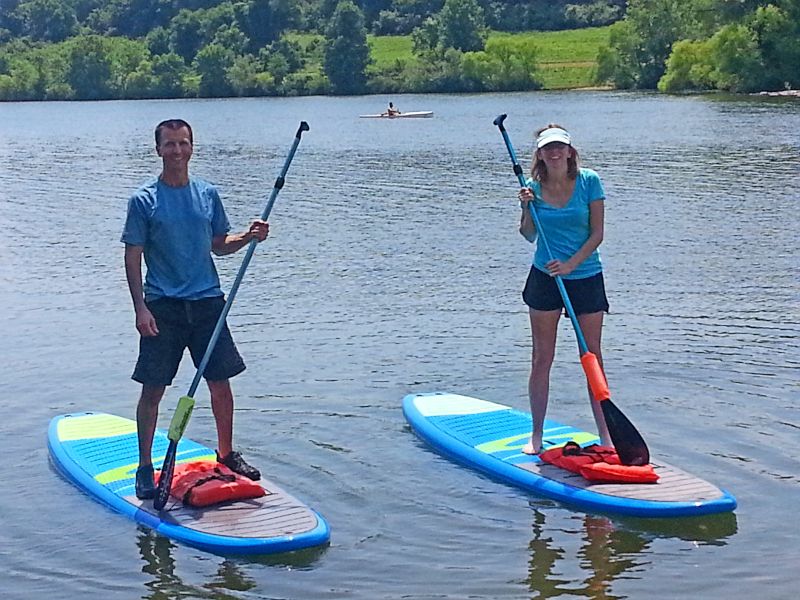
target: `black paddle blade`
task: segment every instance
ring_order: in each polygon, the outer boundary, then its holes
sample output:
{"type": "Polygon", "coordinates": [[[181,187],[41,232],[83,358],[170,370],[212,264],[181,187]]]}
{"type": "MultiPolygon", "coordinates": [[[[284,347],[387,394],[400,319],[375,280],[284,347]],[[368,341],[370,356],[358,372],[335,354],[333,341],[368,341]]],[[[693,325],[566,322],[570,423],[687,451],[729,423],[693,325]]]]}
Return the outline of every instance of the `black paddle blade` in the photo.
{"type": "Polygon", "coordinates": [[[602,411],[614,446],[622,464],[629,466],[636,466],[647,465],[650,461],[649,450],[642,436],[630,421],[609,398],[601,402],[602,411]]]}
{"type": "Polygon", "coordinates": [[[171,441],[162,466],[161,473],[154,500],[153,505],[156,510],[162,510],[166,504],[170,494],[175,464],[178,441],[171,441]]]}

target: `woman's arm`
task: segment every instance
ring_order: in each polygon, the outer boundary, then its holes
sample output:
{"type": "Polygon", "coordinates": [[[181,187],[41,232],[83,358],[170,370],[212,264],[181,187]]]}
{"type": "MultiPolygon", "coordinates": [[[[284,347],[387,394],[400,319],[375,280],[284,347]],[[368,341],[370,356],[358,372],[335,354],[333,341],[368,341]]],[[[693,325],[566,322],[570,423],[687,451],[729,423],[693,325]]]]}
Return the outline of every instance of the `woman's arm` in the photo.
{"type": "Polygon", "coordinates": [[[547,266],[551,275],[559,275],[564,276],[569,274],[573,271],[595,251],[603,241],[604,233],[604,200],[595,200],[589,204],[589,208],[590,234],[587,240],[569,260],[563,263],[555,260],[550,262],[547,266]]]}
{"type": "Polygon", "coordinates": [[[524,238],[530,242],[536,241],[536,228],[530,212],[529,202],[533,201],[534,196],[530,188],[522,188],[518,195],[522,211],[520,221],[519,232],[524,238]]]}

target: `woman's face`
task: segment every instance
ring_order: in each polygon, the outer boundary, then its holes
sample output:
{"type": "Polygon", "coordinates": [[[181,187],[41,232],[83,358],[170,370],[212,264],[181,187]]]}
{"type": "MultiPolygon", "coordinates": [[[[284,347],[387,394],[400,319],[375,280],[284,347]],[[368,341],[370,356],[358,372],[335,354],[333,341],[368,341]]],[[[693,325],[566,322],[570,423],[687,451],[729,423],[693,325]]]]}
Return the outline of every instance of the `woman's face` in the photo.
{"type": "Polygon", "coordinates": [[[566,167],[567,161],[572,155],[572,149],[570,145],[559,142],[551,142],[538,150],[539,156],[549,168],[551,165],[556,166],[562,163],[566,167]]]}

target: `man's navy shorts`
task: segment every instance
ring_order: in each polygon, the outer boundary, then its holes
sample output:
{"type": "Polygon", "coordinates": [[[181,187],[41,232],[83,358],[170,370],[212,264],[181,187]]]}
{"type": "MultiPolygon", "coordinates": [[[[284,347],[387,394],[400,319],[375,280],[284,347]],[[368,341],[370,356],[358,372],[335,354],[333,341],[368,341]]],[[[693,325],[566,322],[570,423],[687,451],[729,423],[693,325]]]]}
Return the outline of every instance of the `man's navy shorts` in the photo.
{"type": "MultiPolygon", "coordinates": [[[[589,277],[580,279],[562,279],[569,298],[576,315],[589,314],[602,311],[608,312],[609,306],[605,291],[603,272],[589,277]]],[[[564,308],[564,304],[554,277],[532,266],[529,273],[523,292],[523,300],[531,309],[545,311],[559,310],[564,308]]]]}
{"type": "MultiPolygon", "coordinates": [[[[177,371],[185,349],[189,348],[195,367],[199,366],[225,303],[224,296],[191,301],[168,298],[160,298],[146,303],[155,319],[159,334],[152,337],[140,337],[139,355],[132,379],[140,383],[153,386],[170,385],[177,371]]],[[[235,345],[226,322],[220,334],[204,373],[205,380],[220,381],[228,379],[240,373],[245,369],[245,365],[235,345]]]]}

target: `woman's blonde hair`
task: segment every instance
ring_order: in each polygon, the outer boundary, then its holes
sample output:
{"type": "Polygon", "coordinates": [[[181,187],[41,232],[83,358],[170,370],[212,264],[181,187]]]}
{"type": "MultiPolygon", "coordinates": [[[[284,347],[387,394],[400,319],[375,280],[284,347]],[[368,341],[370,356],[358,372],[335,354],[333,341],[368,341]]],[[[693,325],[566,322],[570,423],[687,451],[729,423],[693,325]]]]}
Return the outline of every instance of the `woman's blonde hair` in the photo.
{"type": "MultiPolygon", "coordinates": [[[[547,180],[547,167],[540,155],[538,147],[534,153],[534,158],[531,170],[531,176],[534,181],[543,182],[547,180]]],[[[568,169],[567,170],[568,177],[571,179],[576,179],[579,171],[579,154],[577,150],[574,146],[570,145],[571,153],[567,160],[568,169]]],[[[552,123],[536,131],[535,139],[544,131],[551,128],[566,129],[560,125],[552,123]]]]}

